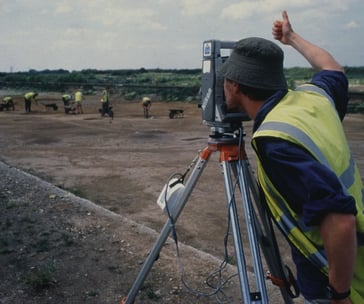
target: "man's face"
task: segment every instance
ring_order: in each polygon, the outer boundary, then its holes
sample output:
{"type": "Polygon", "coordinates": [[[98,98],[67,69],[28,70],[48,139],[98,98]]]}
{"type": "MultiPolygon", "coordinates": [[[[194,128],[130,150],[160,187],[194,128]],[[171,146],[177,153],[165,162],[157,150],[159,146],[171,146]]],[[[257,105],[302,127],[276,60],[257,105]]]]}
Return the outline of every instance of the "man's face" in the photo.
{"type": "Polygon", "coordinates": [[[230,80],[226,79],[224,81],[224,91],[227,108],[229,111],[236,112],[240,111],[245,112],[239,96],[238,84],[230,80]]]}

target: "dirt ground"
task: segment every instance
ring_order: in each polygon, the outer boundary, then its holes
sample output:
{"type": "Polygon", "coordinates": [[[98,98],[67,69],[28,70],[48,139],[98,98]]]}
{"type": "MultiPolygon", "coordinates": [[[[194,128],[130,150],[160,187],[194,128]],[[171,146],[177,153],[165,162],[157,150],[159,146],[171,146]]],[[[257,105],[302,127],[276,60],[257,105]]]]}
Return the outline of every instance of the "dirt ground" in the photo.
{"type": "MultiPolygon", "coordinates": [[[[0,282],[0,303],[119,303],[131,288],[143,262],[167,219],[156,203],[163,186],[172,174],[186,172],[200,150],[207,145],[209,130],[201,121],[201,114],[196,104],[153,102],[150,119],[144,119],[140,104],[112,97],[115,116],[113,120],[98,114],[100,96],[86,96],[83,115],[65,115],[59,94],[48,93],[39,95],[39,104],[32,106],[32,113],[25,114],[22,98],[15,98],[16,106],[15,111],[0,112],[0,169],[2,182],[0,196],[2,210],[0,216],[0,276],[5,279],[0,282]],[[171,119],[167,116],[172,108],[184,109],[184,118],[171,119]],[[47,109],[41,104],[58,102],[58,110],[47,109]]],[[[224,239],[227,228],[227,209],[218,155],[213,154],[176,224],[181,260],[177,259],[176,246],[171,238],[167,241],[137,297],[136,303],[239,303],[239,285],[235,276],[224,287],[227,298],[218,300],[215,296],[202,296],[213,291],[205,284],[209,274],[216,270],[224,256],[224,239]],[[185,280],[198,295],[189,293],[180,279],[181,262],[185,271],[185,280]]],[[[363,115],[349,114],[343,123],[360,170],[364,176],[363,115]]],[[[254,171],[255,166],[254,157],[250,146],[251,122],[245,122],[244,126],[246,134],[246,150],[254,171]]],[[[279,292],[267,282],[271,303],[282,303],[279,292]]],[[[290,265],[288,249],[281,240],[283,260],[290,265]]],[[[228,244],[229,255],[234,256],[231,239],[228,244]]],[[[235,268],[229,266],[225,275],[234,274],[235,268]]],[[[302,303],[302,299],[297,299],[294,303],[302,303]]]]}

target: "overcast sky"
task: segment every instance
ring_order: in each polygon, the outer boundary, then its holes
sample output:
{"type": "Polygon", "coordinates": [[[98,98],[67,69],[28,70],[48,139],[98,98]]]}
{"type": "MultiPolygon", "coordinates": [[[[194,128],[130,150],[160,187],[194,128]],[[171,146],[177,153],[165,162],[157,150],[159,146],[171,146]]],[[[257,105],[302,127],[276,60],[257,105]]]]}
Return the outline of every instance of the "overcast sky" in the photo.
{"type": "MultiPolygon", "coordinates": [[[[273,20],[281,18],[282,9],[287,9],[293,29],[309,40],[329,50],[341,64],[349,66],[364,66],[364,0],[253,0],[249,1],[225,0],[0,0],[0,68],[1,72],[54,69],[78,70],[92,68],[98,69],[181,68],[201,68],[202,42],[207,39],[238,40],[245,37],[256,36],[271,39],[271,28],[273,20]]],[[[286,54],[284,66],[307,66],[305,61],[288,47],[282,46],[286,54]]]]}

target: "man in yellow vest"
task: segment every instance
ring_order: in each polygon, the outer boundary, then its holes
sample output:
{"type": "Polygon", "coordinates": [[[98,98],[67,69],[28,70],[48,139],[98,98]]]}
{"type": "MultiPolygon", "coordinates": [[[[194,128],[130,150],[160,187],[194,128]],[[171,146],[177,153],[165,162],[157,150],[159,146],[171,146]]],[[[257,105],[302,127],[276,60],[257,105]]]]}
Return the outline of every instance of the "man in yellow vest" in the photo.
{"type": "Polygon", "coordinates": [[[228,109],[246,113],[254,120],[252,142],[253,147],[257,155],[258,173],[258,180],[271,215],[291,245],[293,259],[296,265],[298,283],[306,303],[364,304],[364,220],[363,187],[361,178],[349,149],[341,122],[345,115],[348,99],[348,82],[342,66],[325,50],[306,40],[293,30],[288,18],[288,14],[284,10],[281,20],[273,22],[273,38],[299,52],[317,71],[310,82],[293,90],[288,90],[283,71],[283,52],[279,46],[272,42],[263,38],[251,37],[239,41],[229,58],[223,65],[220,72],[224,78],[224,90],[228,109]]]}
{"type": "Polygon", "coordinates": [[[76,108],[75,102],[74,104],[72,101],[72,96],[69,94],[66,94],[62,95],[62,100],[64,105],[64,109],[66,114],[70,113],[75,114],[76,108]]]}
{"type": "Polygon", "coordinates": [[[83,114],[82,103],[84,98],[83,95],[81,88],[79,89],[75,92],[75,96],[76,112],[78,114],[83,114]]]}
{"type": "Polygon", "coordinates": [[[31,112],[31,106],[32,102],[36,102],[36,98],[38,95],[38,93],[36,92],[29,92],[24,95],[25,109],[26,114],[31,112]]]}
{"type": "Polygon", "coordinates": [[[109,113],[110,99],[109,86],[106,86],[104,91],[102,92],[102,96],[100,101],[101,101],[102,106],[101,111],[101,116],[103,116],[108,113],[109,113]]]}
{"type": "Polygon", "coordinates": [[[12,109],[14,111],[15,109],[14,102],[11,96],[5,96],[2,101],[2,104],[0,106],[0,111],[1,111],[5,108],[7,110],[12,109]]]}

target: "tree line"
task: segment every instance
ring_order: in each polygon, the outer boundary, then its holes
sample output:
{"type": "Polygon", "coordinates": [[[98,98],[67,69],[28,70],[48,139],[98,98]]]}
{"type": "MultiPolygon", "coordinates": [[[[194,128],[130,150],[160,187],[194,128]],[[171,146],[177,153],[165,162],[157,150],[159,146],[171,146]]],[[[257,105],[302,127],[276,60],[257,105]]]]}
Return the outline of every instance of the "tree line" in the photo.
{"type": "MultiPolygon", "coordinates": [[[[197,100],[201,83],[201,69],[127,69],[107,70],[87,69],[79,71],[70,71],[62,69],[54,70],[46,70],[38,71],[33,69],[25,72],[0,73],[0,89],[13,89],[64,92],[82,87],[86,94],[92,94],[102,87],[108,86],[113,90],[127,99],[137,99],[146,94],[154,94],[160,96],[161,99],[169,101],[179,100],[180,101],[190,101],[197,100]]],[[[299,67],[285,68],[285,73],[289,87],[293,89],[298,84],[309,80],[314,73],[314,69],[299,67]]],[[[364,85],[364,67],[346,67],[345,69],[350,83],[355,84],[364,85]]]]}

